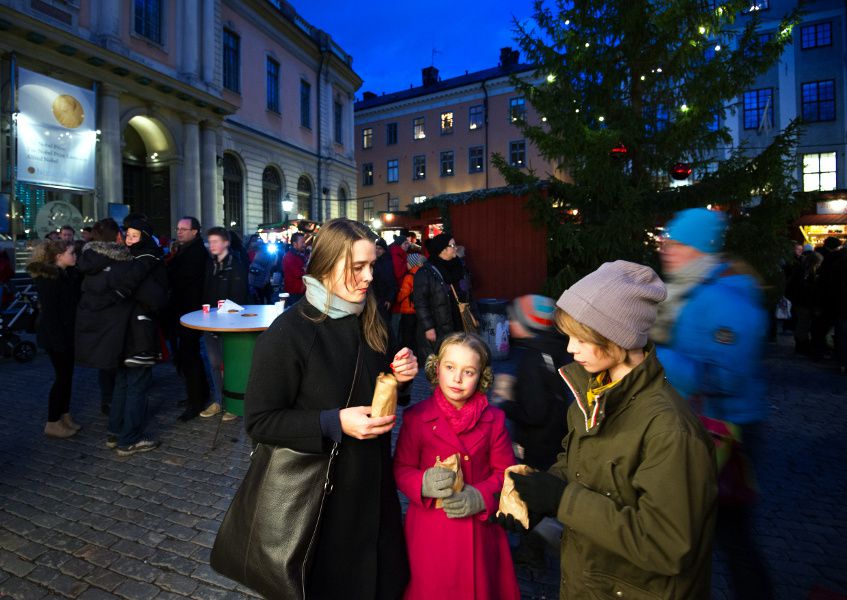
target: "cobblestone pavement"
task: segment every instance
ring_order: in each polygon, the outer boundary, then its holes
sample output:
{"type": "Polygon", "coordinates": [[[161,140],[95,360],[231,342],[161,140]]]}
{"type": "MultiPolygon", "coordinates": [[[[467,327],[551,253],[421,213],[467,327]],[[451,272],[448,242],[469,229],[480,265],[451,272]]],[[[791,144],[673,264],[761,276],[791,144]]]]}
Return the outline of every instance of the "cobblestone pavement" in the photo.
{"type": "MultiPolygon", "coordinates": [[[[170,366],[156,367],[151,399],[151,432],[163,441],[161,449],[123,459],[105,447],[106,418],[100,414],[95,372],[78,368],[71,411],[85,428],[69,440],[47,440],[43,435],[47,393],[53,377],[47,357],[41,352],[34,362],[22,365],[0,358],[0,598],[31,599],[67,597],[91,599],[245,598],[251,592],[212,572],[207,562],[215,532],[246,466],[249,450],[241,420],[223,424],[218,449],[211,451],[215,419],[197,419],[186,424],[176,422],[183,388],[170,366]]],[[[767,425],[768,440],[759,475],[764,498],[755,526],[778,589],[779,600],[806,599],[813,588],[847,595],[847,518],[842,508],[847,489],[844,465],[847,378],[836,374],[830,365],[798,359],[791,354],[788,338],[784,337],[770,347],[768,362],[772,416],[767,425]]],[[[558,559],[550,551],[545,569],[517,568],[524,598],[558,598],[558,559]]],[[[715,566],[714,598],[726,598],[725,568],[719,559],[715,566]]],[[[415,382],[413,401],[427,393],[425,382],[415,382]]]]}

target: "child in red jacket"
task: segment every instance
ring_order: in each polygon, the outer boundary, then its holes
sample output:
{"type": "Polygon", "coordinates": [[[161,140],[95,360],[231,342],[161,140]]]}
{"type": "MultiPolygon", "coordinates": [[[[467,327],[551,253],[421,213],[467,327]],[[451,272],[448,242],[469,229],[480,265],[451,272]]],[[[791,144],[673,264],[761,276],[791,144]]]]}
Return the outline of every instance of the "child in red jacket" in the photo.
{"type": "Polygon", "coordinates": [[[520,596],[506,536],[503,530],[486,520],[498,509],[496,497],[502,486],[505,468],[516,463],[501,410],[490,406],[484,393],[492,381],[489,349],[477,335],[455,332],[444,339],[436,356],[431,354],[426,363],[426,375],[436,387],[430,398],[405,411],[394,460],[395,477],[399,488],[409,499],[405,528],[411,578],[404,595],[405,600],[441,598],[492,600],[517,600],[520,596]],[[434,467],[436,460],[444,460],[458,452],[459,462],[464,481],[462,491],[453,491],[456,473],[443,467],[434,467]],[[436,499],[442,499],[443,508],[436,508],[436,499]]]}

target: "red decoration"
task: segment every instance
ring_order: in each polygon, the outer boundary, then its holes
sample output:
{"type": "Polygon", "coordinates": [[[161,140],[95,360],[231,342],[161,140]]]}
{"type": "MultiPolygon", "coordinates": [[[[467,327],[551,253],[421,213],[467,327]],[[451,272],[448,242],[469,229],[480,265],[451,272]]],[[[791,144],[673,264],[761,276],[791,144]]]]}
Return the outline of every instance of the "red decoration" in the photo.
{"type": "Polygon", "coordinates": [[[670,174],[671,178],[678,181],[682,181],[688,178],[692,173],[693,169],[689,164],[685,163],[676,163],[671,167],[670,174]]]}
{"type": "Polygon", "coordinates": [[[624,158],[628,155],[628,150],[624,144],[621,143],[616,146],[612,148],[610,152],[610,156],[618,158],[624,158]]]}

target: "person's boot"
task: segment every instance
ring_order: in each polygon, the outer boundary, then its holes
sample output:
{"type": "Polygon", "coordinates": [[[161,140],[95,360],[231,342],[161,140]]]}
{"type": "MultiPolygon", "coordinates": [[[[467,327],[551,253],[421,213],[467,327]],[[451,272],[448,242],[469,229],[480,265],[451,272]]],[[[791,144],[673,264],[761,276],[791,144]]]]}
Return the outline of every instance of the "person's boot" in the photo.
{"type": "Polygon", "coordinates": [[[61,420],[55,421],[48,421],[45,426],[44,432],[46,436],[54,438],[67,438],[76,434],[76,430],[71,429],[65,426],[61,420]]]}
{"type": "Polygon", "coordinates": [[[82,426],[75,422],[69,413],[64,413],[66,414],[61,415],[61,421],[63,425],[67,428],[72,430],[77,431],[81,430],[82,426]]]}

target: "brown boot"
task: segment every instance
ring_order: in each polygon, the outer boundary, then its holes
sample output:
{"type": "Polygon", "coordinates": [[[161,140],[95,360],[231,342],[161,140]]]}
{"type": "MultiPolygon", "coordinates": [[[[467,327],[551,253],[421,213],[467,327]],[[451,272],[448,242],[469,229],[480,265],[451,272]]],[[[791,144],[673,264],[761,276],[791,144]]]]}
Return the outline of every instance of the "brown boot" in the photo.
{"type": "Polygon", "coordinates": [[[81,430],[82,426],[75,422],[69,413],[64,413],[66,414],[61,415],[61,423],[67,428],[72,430],[77,431],[81,430]]]}
{"type": "Polygon", "coordinates": [[[50,422],[49,420],[45,426],[44,432],[48,437],[59,438],[67,438],[76,434],[76,430],[68,428],[63,424],[61,420],[60,420],[50,422]]]}

